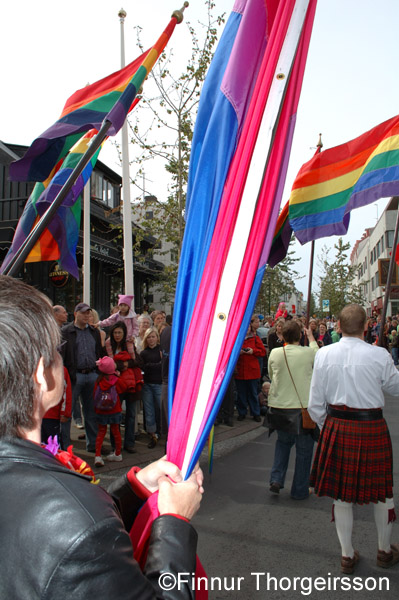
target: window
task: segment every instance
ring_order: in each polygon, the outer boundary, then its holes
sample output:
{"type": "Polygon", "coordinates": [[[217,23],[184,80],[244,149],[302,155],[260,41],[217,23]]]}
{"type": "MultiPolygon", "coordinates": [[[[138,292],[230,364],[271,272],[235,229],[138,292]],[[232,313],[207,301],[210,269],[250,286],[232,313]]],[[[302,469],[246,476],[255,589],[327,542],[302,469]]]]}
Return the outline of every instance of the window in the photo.
{"type": "Polygon", "coordinates": [[[381,243],[381,252],[384,252],[384,236],[382,236],[380,241],[381,243]]]}
{"type": "Polygon", "coordinates": [[[376,254],[377,258],[379,257],[381,252],[381,248],[380,241],[377,243],[376,250],[376,254]]]}
{"type": "Polygon", "coordinates": [[[390,230],[386,232],[386,247],[388,248],[392,248],[393,244],[394,232],[393,230],[390,230]]]}
{"type": "Polygon", "coordinates": [[[107,180],[98,172],[94,172],[91,176],[91,197],[96,199],[105,203],[108,207],[113,208],[119,204],[119,199],[117,196],[118,187],[113,184],[108,180],[107,180]]]}

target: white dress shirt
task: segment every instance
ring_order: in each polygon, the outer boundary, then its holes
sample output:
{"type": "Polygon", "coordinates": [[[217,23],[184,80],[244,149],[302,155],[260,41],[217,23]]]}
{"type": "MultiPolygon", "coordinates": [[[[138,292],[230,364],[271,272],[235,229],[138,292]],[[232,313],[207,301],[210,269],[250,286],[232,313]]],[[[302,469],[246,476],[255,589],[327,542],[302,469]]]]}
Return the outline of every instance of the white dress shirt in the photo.
{"type": "Polygon", "coordinates": [[[384,391],[394,396],[399,396],[399,374],[389,353],[384,348],[371,345],[358,338],[343,336],[339,342],[322,348],[316,353],[310,392],[308,410],[311,417],[321,428],[326,417],[328,404],[336,405],[343,404],[351,408],[364,409],[380,408],[384,406],[384,391]]]}

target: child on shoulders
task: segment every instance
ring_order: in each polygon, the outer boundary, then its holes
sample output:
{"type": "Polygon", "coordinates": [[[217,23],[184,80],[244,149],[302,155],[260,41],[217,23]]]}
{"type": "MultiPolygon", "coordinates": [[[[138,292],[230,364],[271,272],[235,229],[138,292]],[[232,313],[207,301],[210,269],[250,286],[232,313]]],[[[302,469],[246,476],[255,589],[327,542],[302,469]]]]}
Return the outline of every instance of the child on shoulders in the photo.
{"type": "Polygon", "coordinates": [[[118,321],[122,321],[125,323],[127,330],[127,335],[126,339],[127,345],[127,350],[134,360],[135,356],[134,349],[134,340],[139,332],[139,327],[137,315],[131,307],[134,296],[132,295],[124,295],[120,294],[118,297],[118,303],[119,311],[111,315],[106,319],[98,322],[95,326],[106,327],[113,325],[118,321]]]}

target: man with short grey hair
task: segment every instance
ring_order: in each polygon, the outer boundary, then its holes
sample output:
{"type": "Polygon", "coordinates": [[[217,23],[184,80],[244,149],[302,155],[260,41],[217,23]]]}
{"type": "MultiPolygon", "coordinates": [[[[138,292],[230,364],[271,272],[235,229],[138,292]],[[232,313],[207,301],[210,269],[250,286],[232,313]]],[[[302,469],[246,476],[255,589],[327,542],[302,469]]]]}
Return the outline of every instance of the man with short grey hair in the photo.
{"type": "Polygon", "coordinates": [[[59,305],[54,305],[53,307],[53,311],[55,319],[60,328],[66,324],[68,320],[68,314],[66,310],[63,306],[59,305]]]}

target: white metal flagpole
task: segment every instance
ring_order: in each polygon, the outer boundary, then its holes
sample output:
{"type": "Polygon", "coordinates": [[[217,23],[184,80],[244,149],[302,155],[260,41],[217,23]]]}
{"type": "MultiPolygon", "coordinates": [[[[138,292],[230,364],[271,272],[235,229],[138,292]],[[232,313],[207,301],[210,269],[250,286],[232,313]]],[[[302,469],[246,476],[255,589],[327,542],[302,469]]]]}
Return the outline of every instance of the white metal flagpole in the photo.
{"type": "MultiPolygon", "coordinates": [[[[132,217],[131,210],[130,187],[129,153],[128,144],[128,129],[126,120],[121,130],[122,132],[122,176],[123,182],[122,186],[123,194],[123,227],[124,249],[124,266],[125,294],[134,295],[133,253],[132,242],[132,217]]],[[[127,14],[122,8],[118,14],[121,26],[121,69],[125,66],[124,22],[127,14]]]]}
{"type": "Polygon", "coordinates": [[[90,281],[91,277],[90,260],[90,177],[83,190],[83,301],[90,306],[90,281]]]}

